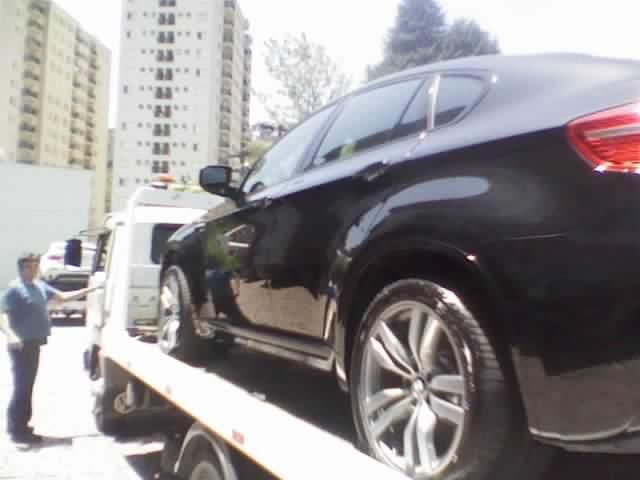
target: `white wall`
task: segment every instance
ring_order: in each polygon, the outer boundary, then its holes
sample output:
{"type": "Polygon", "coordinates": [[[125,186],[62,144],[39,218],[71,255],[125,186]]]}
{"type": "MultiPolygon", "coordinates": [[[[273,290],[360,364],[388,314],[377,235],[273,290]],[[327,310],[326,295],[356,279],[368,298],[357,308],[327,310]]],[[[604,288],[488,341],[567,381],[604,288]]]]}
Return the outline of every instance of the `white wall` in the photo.
{"type": "Polygon", "coordinates": [[[43,254],[53,241],[65,240],[86,229],[88,224],[91,193],[91,183],[93,172],[86,170],[0,163],[0,252],[0,290],[4,289],[8,282],[16,276],[16,257],[25,250],[43,254]]]}

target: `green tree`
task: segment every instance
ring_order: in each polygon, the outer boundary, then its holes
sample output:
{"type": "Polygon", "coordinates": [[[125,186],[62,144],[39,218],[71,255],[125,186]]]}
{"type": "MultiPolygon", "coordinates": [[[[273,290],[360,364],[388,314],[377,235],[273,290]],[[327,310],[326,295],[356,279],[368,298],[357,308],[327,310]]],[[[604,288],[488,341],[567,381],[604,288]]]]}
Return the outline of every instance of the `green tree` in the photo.
{"type": "Polygon", "coordinates": [[[296,124],[307,116],[333,99],[349,91],[351,80],[329,56],[324,47],[309,40],[304,33],[298,36],[289,34],[280,39],[271,39],[265,42],[266,52],[264,60],[267,70],[278,85],[276,92],[255,92],[267,112],[276,124],[290,126],[296,124]]]}
{"type": "Polygon", "coordinates": [[[273,142],[266,141],[266,140],[259,139],[254,141],[249,144],[246,150],[245,164],[250,167],[252,167],[258,159],[262,157],[271,146],[273,142]]]}
{"type": "Polygon", "coordinates": [[[475,21],[458,20],[451,25],[446,24],[444,12],[435,0],[402,0],[399,5],[395,24],[390,30],[385,41],[384,56],[381,64],[367,67],[367,75],[370,80],[405,69],[438,61],[466,56],[499,53],[497,42],[490,38],[489,34],[481,29],[475,21]]]}
{"type": "Polygon", "coordinates": [[[473,20],[459,19],[451,25],[441,44],[440,53],[440,59],[451,59],[469,56],[475,56],[499,53],[499,49],[496,41],[473,20]]]}

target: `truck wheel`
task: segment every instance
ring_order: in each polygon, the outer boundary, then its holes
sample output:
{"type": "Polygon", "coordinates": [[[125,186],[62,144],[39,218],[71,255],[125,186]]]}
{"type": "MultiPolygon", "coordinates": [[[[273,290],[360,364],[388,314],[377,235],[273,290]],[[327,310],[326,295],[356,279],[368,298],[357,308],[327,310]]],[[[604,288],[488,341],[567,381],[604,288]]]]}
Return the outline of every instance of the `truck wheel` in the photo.
{"type": "Polygon", "coordinates": [[[97,429],[101,432],[108,435],[114,435],[126,433],[129,418],[126,416],[130,412],[121,400],[124,392],[109,389],[102,393],[95,394],[95,401],[93,411],[95,421],[97,429]]]}
{"type": "Polygon", "coordinates": [[[218,462],[214,455],[210,451],[209,449],[204,448],[200,448],[196,454],[190,472],[186,478],[189,480],[225,480],[218,466],[218,462]]]}
{"type": "Polygon", "coordinates": [[[199,361],[210,357],[215,353],[225,353],[233,343],[225,339],[215,338],[215,331],[206,329],[206,325],[200,325],[200,332],[196,332],[196,322],[192,299],[191,290],[185,274],[179,266],[170,266],[164,274],[161,283],[161,297],[158,342],[162,351],[179,359],[188,362],[199,361]]]}
{"type": "Polygon", "coordinates": [[[352,405],[358,433],[362,443],[372,456],[414,478],[476,480],[520,478],[530,480],[540,478],[550,460],[552,450],[533,441],[526,427],[524,412],[513,375],[509,375],[505,359],[499,354],[476,318],[454,293],[426,280],[410,279],[393,283],[376,296],[365,313],[354,344],[350,378],[352,405]]]}

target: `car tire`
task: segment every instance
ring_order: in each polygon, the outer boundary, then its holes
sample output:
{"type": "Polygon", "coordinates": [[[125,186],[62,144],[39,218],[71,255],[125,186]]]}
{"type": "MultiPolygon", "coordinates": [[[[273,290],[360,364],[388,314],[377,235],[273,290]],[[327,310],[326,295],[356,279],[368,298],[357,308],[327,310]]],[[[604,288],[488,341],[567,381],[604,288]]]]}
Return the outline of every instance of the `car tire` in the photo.
{"type": "Polygon", "coordinates": [[[197,334],[194,322],[194,311],[191,290],[185,274],[179,266],[174,265],[168,268],[163,275],[161,283],[161,292],[167,286],[172,285],[177,297],[178,314],[170,320],[167,315],[162,314],[162,306],[160,306],[159,343],[162,351],[185,362],[197,362],[205,360],[217,355],[225,355],[233,345],[233,339],[216,337],[212,338],[203,338],[197,334]],[[169,338],[169,335],[175,335],[174,339],[169,338]],[[174,322],[173,326],[167,322],[174,322]]]}
{"type": "Polygon", "coordinates": [[[553,449],[535,442],[529,433],[517,385],[506,358],[490,340],[486,331],[468,307],[452,292],[435,283],[421,279],[405,279],[389,285],[373,299],[364,315],[354,342],[350,373],[350,389],[353,413],[361,445],[368,454],[416,479],[499,480],[533,480],[541,477],[551,460],[553,449]]]}

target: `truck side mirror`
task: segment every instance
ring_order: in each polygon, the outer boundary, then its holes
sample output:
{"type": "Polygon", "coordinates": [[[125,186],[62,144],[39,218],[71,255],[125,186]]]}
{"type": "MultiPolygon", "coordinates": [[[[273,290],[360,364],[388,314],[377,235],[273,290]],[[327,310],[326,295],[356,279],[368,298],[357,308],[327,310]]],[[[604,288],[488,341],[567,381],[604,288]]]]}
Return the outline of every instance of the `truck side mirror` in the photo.
{"type": "Polygon", "coordinates": [[[65,249],[64,263],[69,266],[80,267],[82,262],[82,241],[78,239],[71,239],[66,242],[65,249]]]}

